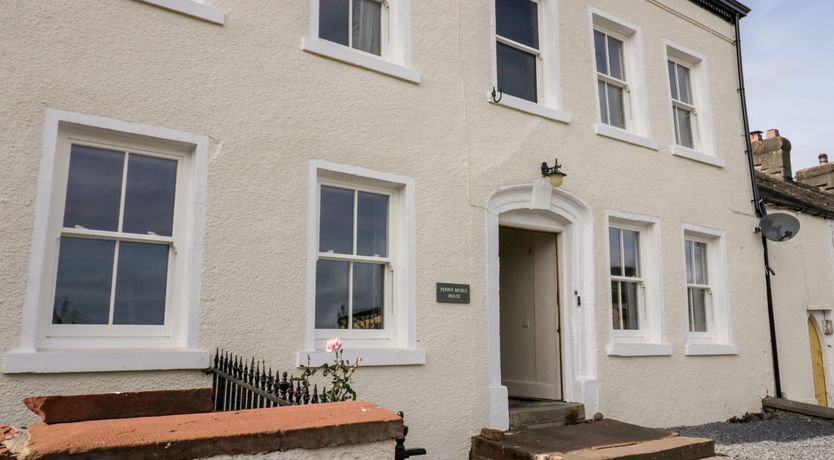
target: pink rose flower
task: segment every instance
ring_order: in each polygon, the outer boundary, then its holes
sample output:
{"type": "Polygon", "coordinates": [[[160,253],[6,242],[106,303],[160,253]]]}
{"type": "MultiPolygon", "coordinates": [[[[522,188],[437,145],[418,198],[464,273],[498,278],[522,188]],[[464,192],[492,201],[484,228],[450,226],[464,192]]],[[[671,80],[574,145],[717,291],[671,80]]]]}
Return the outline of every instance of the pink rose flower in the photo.
{"type": "Polygon", "coordinates": [[[342,348],[342,343],[340,339],[336,337],[327,340],[325,348],[327,352],[333,352],[338,350],[342,348]]]}

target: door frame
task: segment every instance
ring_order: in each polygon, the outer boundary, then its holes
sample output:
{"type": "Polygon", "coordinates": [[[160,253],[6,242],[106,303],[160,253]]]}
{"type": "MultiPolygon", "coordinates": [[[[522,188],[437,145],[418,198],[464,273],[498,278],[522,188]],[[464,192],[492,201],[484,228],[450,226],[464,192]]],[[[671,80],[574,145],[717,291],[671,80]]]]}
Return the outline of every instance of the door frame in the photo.
{"type": "MultiPolygon", "coordinates": [[[[829,336],[825,335],[823,325],[830,310],[808,310],[807,319],[813,326],[817,335],[818,343],[820,347],[824,376],[826,396],[828,407],[832,407],[832,383],[831,379],[832,375],[829,371],[830,353],[829,336]]],[[[812,374],[814,372],[812,364],[812,374]]],[[[813,364],[813,356],[811,358],[813,364]]],[[[813,400],[816,401],[816,396],[813,400]]]]}
{"type": "Polygon", "coordinates": [[[563,190],[551,187],[547,179],[538,179],[532,183],[499,188],[488,197],[486,209],[486,268],[489,416],[489,428],[505,430],[509,427],[508,392],[506,387],[501,384],[500,309],[499,226],[509,226],[557,234],[559,274],[559,294],[561,337],[562,396],[565,401],[584,403],[586,413],[595,413],[598,405],[598,379],[597,374],[593,250],[593,215],[590,208],[578,198],[563,190]]]}

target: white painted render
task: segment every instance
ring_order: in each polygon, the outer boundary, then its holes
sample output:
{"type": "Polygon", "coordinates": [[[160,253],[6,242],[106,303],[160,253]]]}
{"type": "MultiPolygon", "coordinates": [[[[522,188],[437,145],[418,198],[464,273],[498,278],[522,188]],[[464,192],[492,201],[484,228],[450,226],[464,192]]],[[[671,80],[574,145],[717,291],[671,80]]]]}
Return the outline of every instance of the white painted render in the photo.
{"type": "Polygon", "coordinates": [[[330,447],[318,449],[295,449],[283,452],[273,452],[269,453],[231,456],[227,455],[204,457],[203,460],[338,460],[385,460],[390,459],[396,443],[392,440],[355,445],[336,447],[330,447]]]}
{"type": "MultiPolygon", "coordinates": [[[[360,397],[406,414],[409,446],[428,447],[432,458],[465,458],[470,437],[486,425],[500,426],[506,419],[493,333],[498,310],[489,300],[497,287],[487,281],[498,274],[488,246],[501,215],[488,207],[500,190],[532,188],[540,181],[539,164],[558,158],[568,176],[554,203],[569,202],[584,215],[560,241],[560,252],[577,251],[576,266],[560,266],[560,276],[573,276],[584,302],[563,303],[562,324],[574,327],[563,333],[564,394],[616,419],[655,426],[711,422],[758,409],[758,400],[772,389],[762,256],[751,205],[731,25],[686,0],[558,0],[560,96],[557,116],[507,108],[485,100],[493,85],[491,10],[481,2],[426,0],[411,2],[411,69],[419,75],[419,84],[301,50],[309,29],[309,2],[217,0],[212,5],[225,13],[223,27],[135,0],[56,0],[48,2],[2,2],[4,14],[0,16],[0,101],[0,234],[0,350],[7,352],[19,346],[38,188],[38,173],[47,109],[58,109],[208,136],[208,172],[197,346],[207,351],[219,346],[290,370],[304,349],[307,258],[308,172],[313,159],[412,178],[415,190],[415,346],[425,352],[425,365],[362,367],[355,377],[360,397]],[[664,344],[672,345],[671,356],[609,356],[610,298],[606,267],[606,211],[652,216],[659,220],[664,344]],[[598,135],[589,7],[640,27],[649,143],[598,135]],[[724,231],[735,355],[687,356],[681,230],[685,223],[724,231]],[[719,168],[670,153],[666,147],[674,143],[668,104],[664,39],[707,57],[719,168]],[[434,297],[436,282],[471,283],[471,304],[437,304],[434,297]]],[[[199,371],[0,374],[0,420],[17,424],[33,421],[19,400],[28,395],[191,387],[211,383],[199,371]]],[[[540,199],[535,206],[555,207],[540,199]]]]}
{"type": "Polygon", "coordinates": [[[782,212],[793,215],[800,220],[800,230],[796,237],[786,242],[768,242],[770,264],[776,274],[772,279],[774,304],[782,390],[785,397],[792,400],[816,404],[807,323],[809,317],[813,317],[820,339],[825,367],[827,392],[830,406],[834,389],[834,336],[823,334],[825,320],[834,320],[834,226],[831,221],[821,217],[773,208],[769,208],[770,213],[782,212]]]}

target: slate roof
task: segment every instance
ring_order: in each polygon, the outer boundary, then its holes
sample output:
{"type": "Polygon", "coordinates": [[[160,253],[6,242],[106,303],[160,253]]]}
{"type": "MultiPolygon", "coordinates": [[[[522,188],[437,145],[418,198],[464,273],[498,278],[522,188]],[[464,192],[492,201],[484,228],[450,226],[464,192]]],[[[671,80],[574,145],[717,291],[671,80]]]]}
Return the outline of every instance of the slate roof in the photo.
{"type": "Polygon", "coordinates": [[[788,182],[777,179],[757,171],[756,180],[762,198],[768,204],[827,218],[834,219],[834,193],[821,192],[818,188],[792,181],[788,182]]]}

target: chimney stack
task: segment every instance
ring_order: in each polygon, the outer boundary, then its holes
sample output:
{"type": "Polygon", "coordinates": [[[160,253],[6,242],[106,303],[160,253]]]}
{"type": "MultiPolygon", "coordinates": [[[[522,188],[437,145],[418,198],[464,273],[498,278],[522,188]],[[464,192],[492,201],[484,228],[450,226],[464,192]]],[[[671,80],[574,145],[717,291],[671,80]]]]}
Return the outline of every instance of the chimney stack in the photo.
{"type": "Polygon", "coordinates": [[[789,182],[792,181],[791,153],[791,144],[789,140],[780,136],[778,129],[768,129],[764,140],[761,131],[754,131],[750,133],[752,144],[754,164],[756,170],[775,179],[789,182]]]}
{"type": "Polygon", "coordinates": [[[818,157],[819,163],[818,165],[797,171],[796,178],[797,182],[817,188],[823,192],[830,193],[834,193],[834,163],[829,163],[827,153],[821,153],[818,157]]]}

